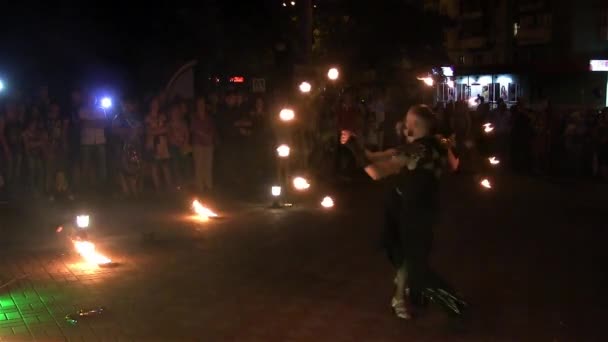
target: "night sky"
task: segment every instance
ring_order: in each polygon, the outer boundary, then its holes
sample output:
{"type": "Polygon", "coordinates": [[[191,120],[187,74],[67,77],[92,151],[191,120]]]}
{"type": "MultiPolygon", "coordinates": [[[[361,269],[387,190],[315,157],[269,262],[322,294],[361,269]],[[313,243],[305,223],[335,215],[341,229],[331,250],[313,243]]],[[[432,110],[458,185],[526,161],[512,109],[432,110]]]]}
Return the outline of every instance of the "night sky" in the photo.
{"type": "Polygon", "coordinates": [[[170,66],[198,56],[208,56],[238,39],[248,41],[254,27],[259,30],[256,36],[268,38],[266,34],[275,23],[270,19],[274,17],[272,12],[279,9],[275,1],[238,2],[204,1],[196,8],[182,8],[175,6],[154,6],[150,3],[144,7],[127,8],[123,6],[57,8],[53,7],[3,9],[0,15],[4,27],[0,33],[0,39],[3,47],[0,51],[0,73],[3,77],[22,83],[26,80],[30,83],[62,83],[76,79],[82,82],[113,83],[136,79],[142,81],[155,79],[150,73],[167,73],[157,68],[170,66]]]}

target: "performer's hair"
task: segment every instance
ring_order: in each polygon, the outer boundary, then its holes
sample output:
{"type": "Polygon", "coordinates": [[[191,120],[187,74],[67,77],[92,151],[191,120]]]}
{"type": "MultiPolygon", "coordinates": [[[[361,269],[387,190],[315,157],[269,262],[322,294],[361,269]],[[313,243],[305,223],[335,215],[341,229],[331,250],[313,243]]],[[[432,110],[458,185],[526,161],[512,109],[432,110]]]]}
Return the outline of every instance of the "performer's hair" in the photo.
{"type": "Polygon", "coordinates": [[[436,116],[430,107],[424,104],[412,105],[408,111],[411,112],[426,122],[430,133],[434,133],[437,118],[436,116]]]}

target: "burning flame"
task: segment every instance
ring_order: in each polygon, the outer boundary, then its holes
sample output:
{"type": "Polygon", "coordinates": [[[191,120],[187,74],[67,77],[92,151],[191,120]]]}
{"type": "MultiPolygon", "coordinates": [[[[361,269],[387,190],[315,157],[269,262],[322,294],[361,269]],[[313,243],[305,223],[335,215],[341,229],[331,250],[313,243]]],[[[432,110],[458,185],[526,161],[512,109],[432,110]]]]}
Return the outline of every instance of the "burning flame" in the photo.
{"type": "Polygon", "coordinates": [[[491,189],[492,187],[491,183],[490,182],[487,178],[484,178],[480,183],[484,188],[491,189]]]}
{"type": "Polygon", "coordinates": [[[332,198],[330,196],[325,196],[321,202],[321,205],[325,208],[331,208],[334,206],[334,202],[332,198]]]}
{"type": "Polygon", "coordinates": [[[330,80],[337,80],[339,76],[339,72],[337,68],[330,68],[327,75],[330,80]]]}
{"type": "Polygon", "coordinates": [[[299,86],[299,90],[303,93],[309,93],[311,90],[311,84],[307,82],[302,82],[299,86]]]}
{"type": "Polygon", "coordinates": [[[86,262],[91,264],[100,265],[111,263],[111,259],[108,258],[95,250],[95,246],[92,242],[88,241],[77,240],[73,240],[74,246],[76,250],[83,258],[86,262]]]}
{"type": "Polygon", "coordinates": [[[278,146],[276,150],[280,158],[281,157],[288,157],[290,153],[290,149],[288,145],[283,144],[279,146],[278,146]]]}
{"type": "Polygon", "coordinates": [[[198,216],[203,219],[214,218],[218,217],[218,215],[208,208],[202,205],[198,200],[193,200],[192,205],[193,209],[198,216]]]}
{"type": "Polygon", "coordinates": [[[279,116],[282,121],[292,121],[295,117],[295,112],[291,109],[285,108],[280,111],[279,116]]]}
{"type": "Polygon", "coordinates": [[[491,165],[497,165],[501,162],[496,157],[492,156],[493,157],[489,157],[488,159],[491,165]]]}
{"type": "Polygon", "coordinates": [[[418,77],[417,79],[422,81],[428,86],[433,86],[434,82],[433,78],[429,77],[418,77]]]}
{"type": "Polygon", "coordinates": [[[486,123],[484,124],[483,125],[485,134],[486,133],[491,133],[494,129],[494,128],[491,123],[486,123]]]}
{"type": "Polygon", "coordinates": [[[295,177],[293,180],[293,184],[296,190],[307,190],[310,186],[310,185],[306,179],[302,177],[295,177]]]}

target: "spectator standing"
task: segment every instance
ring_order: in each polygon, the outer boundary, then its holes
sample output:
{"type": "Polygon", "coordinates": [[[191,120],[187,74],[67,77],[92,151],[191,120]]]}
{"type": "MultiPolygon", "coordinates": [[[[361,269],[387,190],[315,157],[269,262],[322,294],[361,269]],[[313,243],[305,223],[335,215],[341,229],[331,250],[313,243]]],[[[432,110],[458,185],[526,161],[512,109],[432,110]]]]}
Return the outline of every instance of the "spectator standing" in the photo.
{"type": "Polygon", "coordinates": [[[190,138],[189,129],[185,116],[185,111],[181,104],[175,104],[170,107],[168,129],[168,139],[172,165],[173,174],[178,190],[185,185],[188,174],[188,159],[191,153],[191,147],[189,143],[190,138]]]}
{"type": "MultiPolygon", "coordinates": [[[[362,114],[357,106],[356,106],[350,93],[345,93],[343,96],[342,102],[336,114],[337,118],[337,136],[340,137],[340,132],[345,131],[353,132],[357,135],[362,135],[363,119],[362,114]]],[[[347,173],[355,170],[354,160],[349,150],[340,144],[337,151],[337,171],[346,179],[348,179],[347,173]]]]}
{"type": "Polygon", "coordinates": [[[194,164],[194,183],[198,192],[211,191],[213,188],[213,161],[214,145],[217,139],[217,135],[213,121],[210,115],[207,113],[205,101],[203,97],[199,97],[196,102],[196,112],[192,119],[191,125],[192,148],[194,164]]]}
{"type": "Polygon", "coordinates": [[[160,112],[160,104],[158,99],[154,99],[151,103],[149,112],[145,119],[146,135],[146,151],[150,154],[152,163],[151,166],[152,179],[157,192],[161,191],[162,187],[159,173],[162,172],[164,178],[165,188],[172,189],[172,181],[170,169],[170,155],[167,136],[168,132],[167,128],[168,124],[166,115],[160,112]]]}
{"type": "Polygon", "coordinates": [[[29,180],[28,185],[35,196],[39,196],[44,191],[44,177],[43,154],[43,147],[46,142],[43,135],[43,132],[40,128],[38,121],[34,119],[30,119],[26,125],[22,137],[28,168],[28,174],[29,180]]]}
{"type": "Polygon", "coordinates": [[[23,131],[23,126],[22,121],[19,120],[17,108],[14,104],[6,104],[6,114],[4,122],[4,128],[0,131],[3,135],[0,140],[4,139],[6,145],[4,151],[4,155],[6,156],[7,168],[6,174],[7,178],[7,182],[11,185],[16,185],[20,183],[21,167],[23,160],[22,135],[23,131]]]}
{"type": "MultiPolygon", "coordinates": [[[[46,190],[50,201],[54,201],[56,195],[68,194],[68,185],[66,177],[67,139],[68,125],[68,121],[61,116],[59,105],[52,103],[49,108],[48,117],[46,127],[46,132],[47,140],[45,146],[45,166],[46,190]]],[[[71,195],[67,195],[71,198],[71,195]]]]}
{"type": "Polygon", "coordinates": [[[118,179],[120,186],[125,197],[138,198],[141,188],[140,183],[141,177],[142,159],[141,146],[143,130],[142,124],[137,111],[136,101],[128,99],[123,102],[122,113],[115,117],[112,124],[112,130],[117,137],[120,143],[119,157],[118,179]]]}
{"type": "Polygon", "coordinates": [[[81,128],[79,115],[79,111],[83,104],[80,90],[77,89],[72,91],[71,96],[71,102],[69,111],[68,142],[68,165],[71,185],[73,190],[79,188],[81,177],[81,158],[80,154],[81,148],[81,128]]]}
{"type": "Polygon", "coordinates": [[[95,187],[106,181],[107,177],[106,154],[106,139],[105,130],[107,123],[106,115],[103,109],[97,106],[96,99],[93,95],[89,95],[87,103],[80,108],[78,117],[81,126],[81,136],[80,134],[82,166],[81,170],[84,178],[89,186],[95,187]]]}

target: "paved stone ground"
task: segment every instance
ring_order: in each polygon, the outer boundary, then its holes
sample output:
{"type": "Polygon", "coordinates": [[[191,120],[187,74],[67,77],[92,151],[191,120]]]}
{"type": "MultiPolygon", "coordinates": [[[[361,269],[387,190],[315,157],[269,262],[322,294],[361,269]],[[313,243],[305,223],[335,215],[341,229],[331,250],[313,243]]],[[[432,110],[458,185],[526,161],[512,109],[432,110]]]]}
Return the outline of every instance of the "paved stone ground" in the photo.
{"type": "Polygon", "coordinates": [[[395,320],[388,307],[392,289],[392,273],[379,246],[380,189],[364,185],[338,192],[335,211],[318,209],[316,196],[301,199],[302,205],[286,210],[268,210],[262,201],[210,201],[225,218],[201,223],[189,217],[186,200],[148,201],[139,204],[82,202],[68,206],[29,203],[0,211],[2,235],[0,261],[0,283],[21,276],[27,276],[0,289],[0,341],[398,341],[602,341],[601,319],[606,315],[605,273],[599,260],[606,260],[605,187],[581,183],[559,183],[503,176],[494,192],[480,192],[462,177],[447,179],[442,220],[436,231],[435,268],[453,282],[474,306],[467,332],[457,332],[442,312],[432,307],[412,323],[395,320]],[[85,209],[93,214],[92,232],[100,250],[112,257],[119,265],[113,268],[95,268],[82,264],[54,228],[85,209]],[[100,306],[108,307],[105,314],[71,325],[63,317],[78,309],[100,306]]]}

